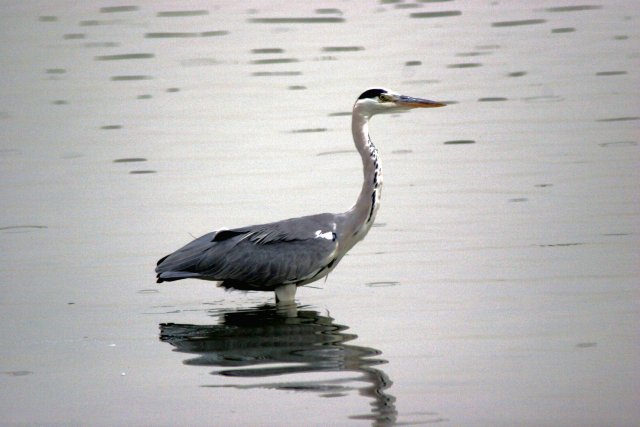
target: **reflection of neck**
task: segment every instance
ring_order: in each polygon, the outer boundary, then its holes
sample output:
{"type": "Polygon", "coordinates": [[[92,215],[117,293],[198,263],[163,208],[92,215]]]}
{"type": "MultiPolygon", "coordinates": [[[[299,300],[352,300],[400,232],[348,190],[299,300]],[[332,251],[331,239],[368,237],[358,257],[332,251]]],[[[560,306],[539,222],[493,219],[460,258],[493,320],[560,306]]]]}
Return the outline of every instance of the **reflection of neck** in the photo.
{"type": "Polygon", "coordinates": [[[353,236],[353,240],[349,246],[351,247],[366,235],[374,221],[379,206],[381,193],[382,181],[382,170],[378,152],[369,135],[368,126],[369,116],[364,115],[356,108],[353,113],[352,118],[352,132],[355,145],[361,157],[363,166],[363,184],[358,198],[355,204],[347,213],[347,226],[345,231],[349,233],[349,237],[353,236]]]}

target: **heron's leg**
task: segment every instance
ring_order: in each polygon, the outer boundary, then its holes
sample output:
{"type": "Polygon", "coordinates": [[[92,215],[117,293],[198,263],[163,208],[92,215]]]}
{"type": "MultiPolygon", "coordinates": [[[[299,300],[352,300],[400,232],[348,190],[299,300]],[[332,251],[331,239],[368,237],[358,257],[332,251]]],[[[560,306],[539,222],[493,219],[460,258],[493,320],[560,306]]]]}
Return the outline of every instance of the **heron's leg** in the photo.
{"type": "Polygon", "coordinates": [[[275,288],[276,303],[290,303],[294,301],[295,295],[297,288],[295,284],[288,284],[275,288]]]}

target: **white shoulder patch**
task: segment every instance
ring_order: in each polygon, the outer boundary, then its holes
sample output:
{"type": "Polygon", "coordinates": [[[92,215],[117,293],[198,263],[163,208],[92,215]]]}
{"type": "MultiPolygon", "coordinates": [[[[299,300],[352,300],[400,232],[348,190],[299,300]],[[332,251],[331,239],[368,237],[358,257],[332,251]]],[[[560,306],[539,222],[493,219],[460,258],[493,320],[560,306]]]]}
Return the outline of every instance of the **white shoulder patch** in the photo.
{"type": "Polygon", "coordinates": [[[323,233],[322,230],[317,230],[315,233],[315,238],[321,238],[329,240],[333,240],[334,233],[330,231],[323,233]]]}

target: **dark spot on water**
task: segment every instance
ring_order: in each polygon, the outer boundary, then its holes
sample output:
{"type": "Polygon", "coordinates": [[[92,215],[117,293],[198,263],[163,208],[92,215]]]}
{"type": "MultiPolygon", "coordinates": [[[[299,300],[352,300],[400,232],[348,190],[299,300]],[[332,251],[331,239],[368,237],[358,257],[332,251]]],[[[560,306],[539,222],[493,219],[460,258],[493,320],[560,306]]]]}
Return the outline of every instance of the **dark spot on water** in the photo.
{"type": "Polygon", "coordinates": [[[416,60],[412,60],[414,61],[407,61],[405,62],[405,66],[418,66],[422,65],[422,61],[416,60]]]}
{"type": "Polygon", "coordinates": [[[112,82],[113,81],[132,81],[149,80],[153,78],[151,76],[143,75],[121,75],[119,76],[115,76],[111,77],[112,82]]]}
{"type": "Polygon", "coordinates": [[[538,96],[528,97],[523,98],[523,101],[529,103],[544,103],[559,102],[564,101],[564,97],[560,96],[546,95],[542,96],[538,96]]]}
{"type": "Polygon", "coordinates": [[[482,64],[480,63],[459,63],[455,64],[451,64],[447,65],[447,68],[473,68],[482,66],[482,64]]]}
{"type": "Polygon", "coordinates": [[[278,48],[261,48],[259,49],[253,49],[252,48],[251,53],[256,54],[271,54],[284,53],[284,49],[278,48]]]}
{"type": "Polygon", "coordinates": [[[509,98],[501,97],[484,97],[478,99],[478,102],[490,102],[507,101],[508,99],[509,98]]]}
{"type": "Polygon", "coordinates": [[[639,144],[635,141],[617,141],[613,142],[609,142],[603,143],[597,144],[602,147],[615,146],[635,146],[639,144]]]}
{"type": "Polygon", "coordinates": [[[201,32],[198,34],[202,37],[210,37],[223,36],[229,34],[229,32],[227,31],[222,30],[218,30],[216,31],[209,31],[201,32]]]}
{"type": "Polygon", "coordinates": [[[554,185],[553,184],[545,183],[541,184],[537,184],[533,186],[535,187],[542,188],[550,187],[554,185]]]}
{"type": "Polygon", "coordinates": [[[133,170],[128,173],[130,174],[151,174],[158,173],[154,170],[133,170]]]}
{"type": "Polygon", "coordinates": [[[438,18],[447,17],[458,16],[462,14],[462,12],[457,10],[451,10],[449,11],[426,12],[415,12],[410,14],[410,18],[438,18]]]}
{"type": "Polygon", "coordinates": [[[495,50],[500,48],[500,45],[491,44],[489,45],[478,45],[474,48],[481,50],[495,50]]]}
{"type": "Polygon", "coordinates": [[[364,50],[364,47],[360,46],[329,46],[327,47],[323,47],[321,50],[324,52],[349,52],[360,51],[364,50]]]}
{"type": "Polygon", "coordinates": [[[398,9],[402,9],[419,8],[421,7],[421,5],[416,3],[398,3],[400,4],[395,4],[394,7],[398,9]]]}
{"type": "Polygon", "coordinates": [[[543,244],[537,245],[540,247],[565,247],[580,246],[585,244],[586,243],[578,242],[571,242],[569,243],[563,243],[547,244],[543,244]]]}
{"type": "Polygon", "coordinates": [[[385,287],[396,286],[400,284],[400,282],[394,281],[379,281],[375,282],[370,282],[366,283],[366,286],[371,287],[385,287]]]}
{"type": "Polygon", "coordinates": [[[571,27],[562,27],[560,28],[555,28],[550,31],[553,33],[568,33],[575,32],[576,30],[575,28],[571,27]]]}
{"type": "Polygon", "coordinates": [[[55,74],[57,75],[66,73],[66,70],[62,68],[49,68],[51,69],[46,69],[46,74],[55,74]]]}
{"type": "Polygon", "coordinates": [[[526,20],[503,21],[491,23],[492,27],[508,27],[519,26],[534,25],[541,24],[547,21],[543,19],[528,19],[526,20]]]}
{"type": "Polygon", "coordinates": [[[255,72],[251,74],[252,76],[259,77],[281,76],[297,76],[302,75],[302,72],[298,71],[284,71],[280,72],[255,72]]]}
{"type": "Polygon", "coordinates": [[[51,102],[54,105],[68,105],[69,103],[68,101],[64,100],[55,100],[51,102]]]}
{"type": "Polygon", "coordinates": [[[151,99],[152,97],[152,95],[148,94],[141,94],[143,95],[139,95],[135,98],[137,99],[141,99],[139,100],[146,99],[151,99]]]}
{"type": "Polygon", "coordinates": [[[70,40],[83,39],[87,36],[83,33],[67,33],[69,34],[64,34],[63,37],[64,40],[70,40]]]}
{"type": "Polygon", "coordinates": [[[121,129],[122,127],[122,125],[104,125],[103,127],[102,125],[100,129],[107,130],[114,130],[121,129]]]}
{"type": "Polygon", "coordinates": [[[299,60],[295,58],[268,58],[270,59],[266,59],[254,60],[250,62],[251,64],[256,65],[274,64],[289,63],[299,62],[299,60]]]}
{"type": "Polygon", "coordinates": [[[180,91],[180,89],[176,87],[170,87],[172,88],[168,88],[167,87],[166,92],[171,93],[175,93],[180,91]]]}
{"type": "Polygon", "coordinates": [[[136,11],[138,10],[138,6],[130,5],[124,5],[122,6],[117,6],[101,7],[100,9],[100,13],[116,13],[129,12],[136,11]]]}
{"type": "Polygon", "coordinates": [[[617,35],[619,36],[614,36],[614,38],[612,39],[620,41],[621,40],[625,40],[629,39],[629,36],[625,35],[617,35]]]}
{"type": "Polygon", "coordinates": [[[40,16],[38,19],[39,22],[55,22],[59,19],[55,16],[47,15],[43,16],[40,16]]]}
{"type": "Polygon", "coordinates": [[[528,198],[512,198],[507,201],[517,203],[524,202],[528,201],[528,198]]]}
{"type": "Polygon", "coordinates": [[[337,112],[331,113],[327,116],[332,117],[349,116],[351,116],[352,113],[350,111],[348,112],[337,112]]]}
{"type": "Polygon", "coordinates": [[[626,75],[627,73],[627,71],[604,71],[600,72],[598,72],[597,71],[596,76],[609,76],[626,75]]]}
{"type": "Polygon", "coordinates": [[[13,231],[11,230],[20,231],[35,230],[42,229],[46,229],[49,227],[42,225],[15,225],[11,226],[8,226],[0,227],[0,231],[13,231]]]}
{"type": "Polygon", "coordinates": [[[606,233],[602,235],[604,236],[617,237],[629,236],[633,234],[631,233],[606,233]]]}
{"type": "Polygon", "coordinates": [[[75,305],[75,302],[68,302],[67,305],[75,305]]]}
{"type": "Polygon", "coordinates": [[[446,145],[454,145],[473,144],[477,142],[474,140],[450,140],[443,143],[446,145]]]}
{"type": "Polygon", "coordinates": [[[145,158],[121,158],[113,160],[114,163],[121,163],[140,162],[144,162],[148,160],[145,158]]]}
{"type": "Polygon", "coordinates": [[[326,132],[327,130],[327,128],[305,128],[307,129],[303,129],[293,130],[289,132],[291,133],[311,133],[326,132]]]}
{"type": "Polygon", "coordinates": [[[1,371],[0,373],[5,375],[18,377],[21,376],[25,376],[33,374],[33,372],[31,371],[23,370],[19,370],[17,371],[1,371]]]}
{"type": "Polygon", "coordinates": [[[156,16],[159,17],[183,17],[202,16],[210,14],[207,10],[178,10],[176,11],[168,11],[158,12],[156,16]]]}
{"type": "Polygon", "coordinates": [[[132,54],[106,55],[98,56],[95,57],[95,60],[101,61],[118,60],[144,59],[153,58],[156,56],[150,53],[134,53],[132,54]]]}
{"type": "Polygon", "coordinates": [[[322,9],[317,9],[314,11],[318,14],[328,14],[343,15],[343,13],[340,9],[334,8],[320,8],[322,9]]]}
{"type": "Polygon", "coordinates": [[[633,121],[640,120],[640,117],[636,116],[628,116],[626,117],[618,117],[612,118],[598,119],[597,122],[609,122],[628,121],[633,121]]]}
{"type": "Polygon", "coordinates": [[[588,348],[592,348],[597,347],[597,342],[580,342],[582,343],[577,343],[576,346],[578,348],[583,348],[581,349],[588,348]]]}
{"type": "Polygon", "coordinates": [[[574,6],[562,6],[546,8],[545,11],[550,12],[573,12],[577,11],[594,10],[603,8],[599,5],[576,5],[574,6]]]}
{"type": "Polygon", "coordinates": [[[292,85],[287,88],[290,90],[304,90],[308,88],[306,86],[298,85],[292,85]]]}
{"type": "Polygon", "coordinates": [[[340,23],[345,22],[344,18],[334,17],[301,17],[297,18],[287,17],[276,17],[272,18],[252,18],[247,21],[251,23],[268,24],[310,24],[333,23],[340,23]]]}
{"type": "Polygon", "coordinates": [[[484,52],[465,52],[457,53],[456,56],[461,57],[468,57],[483,56],[490,55],[493,53],[491,52],[488,51],[484,52]]]}
{"type": "Polygon", "coordinates": [[[516,71],[518,72],[514,72],[508,73],[509,78],[510,77],[519,77],[523,76],[527,74],[527,72],[523,71],[516,71]]]}

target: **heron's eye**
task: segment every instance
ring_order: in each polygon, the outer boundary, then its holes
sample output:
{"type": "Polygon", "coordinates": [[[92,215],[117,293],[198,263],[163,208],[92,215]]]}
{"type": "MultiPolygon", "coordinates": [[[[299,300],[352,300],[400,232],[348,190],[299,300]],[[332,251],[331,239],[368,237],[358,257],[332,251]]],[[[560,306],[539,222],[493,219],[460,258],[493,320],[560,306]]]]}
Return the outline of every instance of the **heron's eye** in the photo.
{"type": "Polygon", "coordinates": [[[392,100],[390,96],[388,94],[384,94],[384,93],[379,95],[379,100],[382,102],[388,102],[392,100]]]}

